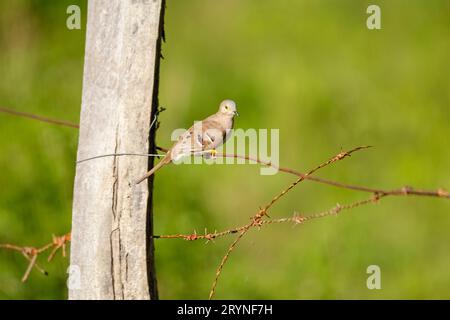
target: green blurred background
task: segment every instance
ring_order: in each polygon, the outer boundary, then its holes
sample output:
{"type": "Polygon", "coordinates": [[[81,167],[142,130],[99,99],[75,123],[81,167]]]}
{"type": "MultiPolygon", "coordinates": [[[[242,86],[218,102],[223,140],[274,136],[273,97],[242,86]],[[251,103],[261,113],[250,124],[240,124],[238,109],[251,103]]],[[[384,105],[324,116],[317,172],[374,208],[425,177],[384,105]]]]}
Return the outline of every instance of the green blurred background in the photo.
{"type": "MultiPolygon", "coordinates": [[[[431,189],[450,186],[449,145],[450,89],[450,2],[446,0],[424,1],[247,0],[208,1],[204,0],[173,0],[167,2],[166,33],[161,70],[160,102],[167,110],[161,114],[157,140],[159,145],[169,146],[172,129],[187,126],[213,112],[223,98],[234,98],[241,114],[236,123],[237,128],[280,128],[280,164],[305,171],[339,151],[365,144],[377,146],[321,171],[318,176],[371,187],[394,188],[406,185],[431,189]],[[369,4],[379,4],[382,11],[382,30],[366,29],[366,9],[369,4]]],[[[217,289],[217,298],[307,299],[450,298],[450,203],[442,198],[384,198],[379,204],[358,208],[338,216],[321,219],[301,226],[277,225],[250,232],[234,252],[224,270],[217,289]],[[373,264],[381,266],[382,290],[368,290],[366,268],[373,264]]],[[[86,1],[2,0],[0,4],[0,106],[78,122],[81,101],[86,1]],[[68,30],[65,25],[69,4],[79,4],[83,12],[82,30],[68,30]]],[[[0,242],[39,246],[50,241],[52,235],[70,231],[72,194],[78,131],[0,113],[0,242]]],[[[255,211],[294,179],[290,175],[260,176],[258,165],[169,166],[158,173],[154,192],[155,234],[165,234],[220,229],[245,224],[255,211]],[[211,197],[211,190],[220,190],[220,197],[211,197]]],[[[207,298],[216,268],[231,241],[232,237],[217,239],[214,243],[156,240],[157,273],[161,299],[207,298]]],[[[0,299],[67,299],[66,281],[68,260],[58,255],[52,263],[46,263],[44,255],[40,260],[50,274],[46,277],[34,270],[25,285],[19,282],[28,264],[19,253],[0,250],[0,299]]],[[[369,195],[305,182],[276,204],[271,213],[272,217],[290,216],[296,211],[307,213],[362,199],[369,195]]]]}

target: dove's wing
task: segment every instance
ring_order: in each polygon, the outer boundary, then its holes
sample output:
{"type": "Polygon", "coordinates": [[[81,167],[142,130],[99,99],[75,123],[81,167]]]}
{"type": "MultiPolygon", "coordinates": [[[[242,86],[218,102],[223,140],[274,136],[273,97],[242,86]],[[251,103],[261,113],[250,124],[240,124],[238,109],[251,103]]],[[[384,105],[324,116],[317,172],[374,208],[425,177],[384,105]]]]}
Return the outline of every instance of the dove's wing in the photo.
{"type": "Polygon", "coordinates": [[[200,139],[200,135],[197,136],[198,141],[202,140],[203,150],[209,150],[214,149],[221,145],[224,142],[227,135],[227,131],[221,122],[214,119],[208,118],[203,123],[203,131],[200,139]]]}
{"type": "Polygon", "coordinates": [[[196,142],[194,138],[194,131],[192,126],[190,129],[186,131],[180,136],[178,140],[171,149],[171,153],[172,159],[176,161],[180,159],[185,156],[191,155],[191,154],[202,150],[202,145],[196,142]]]}
{"type": "Polygon", "coordinates": [[[214,115],[201,122],[198,122],[180,136],[178,140],[171,150],[172,160],[178,160],[185,156],[199,154],[205,151],[214,149],[221,145],[225,141],[230,130],[230,128],[225,128],[222,122],[217,119],[216,120],[214,115]]]}

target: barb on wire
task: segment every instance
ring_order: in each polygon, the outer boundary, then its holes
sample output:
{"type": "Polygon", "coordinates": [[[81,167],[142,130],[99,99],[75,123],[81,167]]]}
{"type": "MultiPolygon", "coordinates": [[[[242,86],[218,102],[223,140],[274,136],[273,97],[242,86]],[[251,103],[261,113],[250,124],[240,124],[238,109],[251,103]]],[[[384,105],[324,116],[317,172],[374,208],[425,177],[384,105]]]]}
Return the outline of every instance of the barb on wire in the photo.
{"type": "Polygon", "coordinates": [[[218,267],[216,273],[209,295],[209,299],[213,298],[215,293],[218,281],[222,271],[225,264],[228,260],[230,255],[238,243],[251,228],[255,226],[261,227],[264,216],[268,216],[267,212],[273,205],[275,203],[295,187],[297,184],[306,179],[307,176],[311,175],[317,171],[333,163],[341,160],[349,156],[353,153],[357,151],[369,148],[369,146],[362,146],[353,149],[349,151],[343,151],[331,158],[327,161],[321,164],[307,172],[304,177],[300,177],[286,188],[278,194],[267,204],[262,208],[251,218],[251,222],[244,226],[240,232],[238,237],[233,242],[230,246],[218,267]]]}
{"type": "MultiPolygon", "coordinates": [[[[450,193],[446,190],[442,188],[435,190],[427,190],[417,189],[409,186],[405,186],[395,189],[390,189],[373,188],[343,183],[306,174],[287,167],[278,166],[268,161],[266,161],[246,155],[232,154],[222,153],[218,152],[215,157],[221,157],[238,158],[268,166],[275,168],[281,172],[291,174],[315,182],[333,186],[339,188],[347,189],[381,195],[402,196],[423,196],[445,198],[450,199],[450,193]]],[[[163,147],[157,147],[157,150],[167,153],[168,149],[163,147]]],[[[363,148],[368,148],[372,146],[366,146],[363,148]]]]}
{"type": "MultiPolygon", "coordinates": [[[[450,193],[442,188],[435,191],[417,189],[406,186],[401,188],[389,190],[380,189],[348,184],[313,176],[314,173],[324,167],[348,157],[354,152],[364,149],[370,148],[370,146],[361,146],[348,151],[343,151],[306,173],[302,173],[290,168],[277,166],[270,162],[244,155],[216,153],[214,157],[226,157],[239,158],[275,168],[282,172],[294,175],[299,178],[274,197],[251,218],[250,222],[240,227],[218,232],[209,233],[205,230],[205,234],[198,234],[194,230],[194,234],[181,234],[152,236],[156,238],[179,238],[191,241],[202,239],[212,241],[216,238],[234,234],[239,234],[231,244],[222,259],[216,271],[208,299],[214,298],[219,278],[226,263],[239,242],[251,228],[280,223],[287,223],[302,224],[307,221],[331,215],[336,215],[343,210],[348,210],[360,206],[376,202],[380,199],[387,196],[426,196],[450,199],[450,193]],[[329,210],[306,216],[295,214],[291,217],[271,219],[268,214],[269,209],[278,201],[304,179],[340,188],[371,193],[371,198],[345,205],[338,204],[329,210]]],[[[53,237],[52,242],[40,248],[28,247],[22,247],[10,244],[0,244],[0,248],[12,250],[22,253],[29,263],[22,280],[26,282],[32,269],[35,268],[42,273],[48,274],[37,262],[38,255],[52,248],[51,252],[48,257],[48,261],[52,260],[58,250],[62,249],[62,255],[65,256],[66,252],[65,244],[70,240],[70,233],[60,237],[53,237]]],[[[79,125],[65,121],[58,120],[0,107],[1,112],[54,124],[75,128],[79,128],[79,125]]],[[[100,155],[77,161],[78,164],[90,160],[111,156],[139,156],[158,157],[163,156],[158,154],[124,153],[116,153],[112,154],[100,155]]],[[[156,129],[159,125],[157,115],[165,109],[160,107],[150,125],[150,129],[156,124],[156,129]]],[[[159,151],[168,152],[166,148],[156,147],[159,151]]]]}
{"type": "MultiPolygon", "coordinates": [[[[379,202],[377,201],[386,195],[382,196],[373,196],[367,199],[344,205],[337,204],[330,209],[317,213],[305,215],[301,215],[296,212],[290,217],[278,218],[271,218],[260,221],[260,225],[264,226],[272,224],[287,223],[301,224],[314,219],[332,215],[336,215],[342,211],[352,209],[364,205],[379,202]]],[[[205,230],[205,234],[199,234],[196,232],[189,234],[156,235],[152,237],[159,239],[182,239],[188,241],[205,240],[208,242],[215,239],[238,233],[244,230],[245,225],[238,227],[224,230],[220,232],[216,231],[209,233],[205,230]]]]}
{"type": "Polygon", "coordinates": [[[282,172],[294,175],[299,177],[303,177],[308,180],[341,188],[346,189],[383,195],[400,196],[424,196],[446,198],[450,198],[450,193],[442,188],[435,190],[421,190],[406,186],[396,189],[389,190],[377,188],[372,188],[361,186],[347,184],[313,176],[302,173],[290,168],[277,166],[269,162],[248,156],[244,156],[235,154],[217,153],[218,158],[221,156],[226,157],[239,158],[265,165],[270,166],[282,172]]]}
{"type": "MultiPolygon", "coordinates": [[[[407,186],[401,188],[390,190],[386,190],[348,184],[313,176],[307,176],[306,179],[316,182],[333,186],[340,188],[377,194],[386,194],[396,196],[425,196],[445,198],[450,198],[450,193],[444,189],[439,189],[436,191],[420,190],[407,186]]],[[[48,123],[74,128],[79,128],[78,124],[58,119],[54,119],[30,113],[16,111],[8,108],[0,107],[0,112],[32,119],[48,123]]],[[[275,168],[282,172],[292,174],[301,177],[306,175],[291,168],[277,166],[270,162],[244,155],[220,153],[216,153],[216,157],[227,157],[238,158],[265,165],[275,168]]],[[[95,156],[91,158],[79,160],[77,164],[88,160],[111,156],[123,156],[127,155],[134,156],[152,156],[156,157],[161,155],[151,154],[124,153],[120,154],[112,154],[95,156]]],[[[157,117],[160,113],[164,111],[165,107],[159,107],[151,123],[150,128],[156,123],[157,117]]],[[[169,149],[162,147],[156,147],[159,151],[167,152],[169,149]]]]}
{"type": "MultiPolygon", "coordinates": [[[[406,187],[390,190],[386,190],[356,186],[319,178],[312,176],[315,172],[326,166],[350,156],[354,152],[372,147],[370,146],[361,146],[348,151],[343,151],[306,173],[301,173],[292,169],[276,166],[269,162],[247,156],[233,154],[217,153],[215,157],[229,157],[240,158],[259,163],[263,165],[271,166],[283,172],[295,175],[298,179],[277,195],[268,203],[258,211],[256,215],[252,217],[251,222],[243,226],[219,232],[208,233],[205,229],[205,234],[179,234],[154,236],[154,238],[178,238],[190,241],[204,239],[208,241],[212,241],[216,238],[238,233],[238,237],[234,240],[228,249],[217,269],[215,278],[210,292],[209,299],[214,297],[215,292],[218,281],[224,266],[228,260],[230,255],[238,243],[243,237],[252,227],[256,226],[260,227],[264,225],[287,222],[291,222],[299,224],[312,219],[338,213],[343,210],[346,210],[377,201],[383,197],[388,196],[409,196],[411,195],[450,198],[450,194],[445,189],[439,189],[435,191],[424,190],[420,190],[410,187],[406,187]],[[309,180],[342,188],[372,193],[372,197],[368,199],[343,206],[338,205],[327,211],[305,217],[296,215],[288,218],[271,219],[266,212],[282,197],[295,187],[299,183],[304,180],[309,180]],[[270,219],[262,219],[265,215],[270,219]]],[[[167,148],[157,147],[159,151],[167,152],[167,148]]]]}
{"type": "Polygon", "coordinates": [[[37,270],[45,275],[49,274],[37,263],[37,259],[39,255],[53,247],[51,252],[48,257],[47,261],[50,262],[54,257],[56,253],[59,249],[62,249],[62,254],[64,258],[66,255],[66,245],[71,239],[71,234],[69,233],[61,236],[54,236],[54,234],[51,242],[39,248],[32,247],[26,246],[19,246],[11,244],[0,244],[0,249],[13,250],[21,253],[29,263],[27,268],[22,278],[22,282],[26,282],[33,268],[36,268],[37,270]]]}
{"type": "MultiPolygon", "coordinates": [[[[368,199],[359,201],[346,205],[342,205],[338,204],[330,209],[325,211],[304,216],[294,213],[293,216],[283,218],[260,220],[253,220],[252,226],[258,226],[258,227],[266,225],[284,223],[292,223],[295,225],[299,225],[311,220],[337,214],[344,210],[349,210],[364,205],[377,202],[380,199],[374,196],[368,199]]],[[[202,235],[195,235],[195,238],[189,238],[189,235],[160,236],[160,238],[183,238],[187,240],[207,239],[208,241],[217,237],[223,236],[239,232],[238,236],[232,243],[223,257],[219,266],[217,269],[215,278],[210,292],[209,299],[213,298],[219,277],[225,264],[228,260],[231,253],[235,248],[237,244],[249,229],[246,225],[241,227],[228,230],[222,232],[202,235]]]]}

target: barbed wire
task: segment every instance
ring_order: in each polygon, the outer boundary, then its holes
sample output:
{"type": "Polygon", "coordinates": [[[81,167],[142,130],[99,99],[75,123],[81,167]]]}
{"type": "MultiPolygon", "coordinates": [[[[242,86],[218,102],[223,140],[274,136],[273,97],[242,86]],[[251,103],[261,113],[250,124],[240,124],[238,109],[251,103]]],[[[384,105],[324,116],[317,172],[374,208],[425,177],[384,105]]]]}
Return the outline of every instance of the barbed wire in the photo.
{"type": "Polygon", "coordinates": [[[22,278],[22,282],[26,282],[33,268],[36,268],[37,270],[45,275],[49,274],[37,263],[37,259],[39,255],[47,251],[51,248],[53,248],[49,255],[47,259],[48,262],[52,261],[52,260],[59,249],[63,250],[62,251],[62,256],[66,258],[66,245],[71,239],[71,232],[61,236],[53,236],[51,242],[39,248],[26,246],[20,246],[13,244],[0,244],[0,248],[20,252],[29,263],[27,268],[22,278]]]}
{"type": "MultiPolygon", "coordinates": [[[[330,209],[318,213],[310,214],[299,214],[298,212],[294,212],[293,216],[281,218],[271,218],[260,221],[262,226],[281,223],[289,223],[300,224],[316,218],[323,217],[339,213],[340,211],[352,209],[356,207],[372,203],[375,203],[382,198],[389,195],[374,195],[367,199],[343,205],[337,204],[330,209]]],[[[221,231],[207,232],[207,228],[201,235],[195,230],[190,234],[178,234],[158,235],[154,235],[153,238],[158,239],[180,239],[188,241],[205,240],[208,242],[218,238],[238,233],[244,229],[245,225],[242,226],[228,229],[221,231]]]]}
{"type": "MultiPolygon", "coordinates": [[[[344,210],[348,210],[375,202],[386,196],[423,196],[445,198],[450,199],[449,192],[441,188],[434,190],[423,190],[405,186],[397,189],[387,190],[343,183],[313,176],[315,172],[331,164],[350,156],[355,152],[372,147],[370,146],[361,146],[348,151],[343,151],[306,173],[302,173],[293,169],[279,166],[267,161],[245,155],[221,153],[216,153],[214,157],[227,157],[238,158],[272,167],[278,170],[299,177],[295,181],[275,196],[252,217],[250,218],[250,222],[241,226],[217,232],[208,233],[206,228],[204,234],[199,234],[194,230],[194,234],[183,234],[153,235],[157,239],[181,239],[192,241],[204,239],[208,242],[220,237],[235,234],[239,234],[230,245],[216,270],[215,277],[209,295],[209,299],[213,298],[216,292],[217,285],[223,269],[231,254],[250,229],[272,224],[287,223],[302,224],[311,220],[337,214],[344,210]],[[268,212],[274,204],[304,180],[308,180],[340,188],[370,193],[372,194],[370,198],[344,205],[338,204],[328,210],[313,214],[305,215],[294,213],[292,217],[273,218],[269,217],[268,212]]],[[[39,248],[23,246],[23,247],[12,244],[0,244],[0,248],[12,250],[22,253],[29,263],[22,280],[24,283],[28,278],[31,271],[34,267],[43,274],[48,274],[37,262],[38,255],[52,248],[47,260],[51,261],[58,250],[62,248],[62,256],[66,256],[66,245],[70,240],[70,233],[59,237],[54,236],[51,242],[39,248]]],[[[7,113],[53,124],[79,129],[79,125],[72,123],[0,107],[0,112],[7,113]]],[[[108,156],[126,155],[131,156],[159,156],[156,154],[120,153],[122,154],[113,154],[101,155],[79,161],[80,162],[108,156]]],[[[156,147],[159,151],[167,152],[168,148],[156,147]]],[[[156,120],[156,115],[151,124],[152,127],[156,120]]]]}
{"type": "MultiPolygon", "coordinates": [[[[343,183],[313,176],[307,176],[306,179],[316,182],[333,186],[340,188],[377,194],[386,194],[396,196],[406,196],[410,195],[419,196],[426,196],[446,198],[450,198],[450,193],[442,188],[435,191],[425,190],[421,190],[406,186],[397,189],[389,190],[379,189],[343,183]]],[[[68,121],[51,118],[26,112],[18,111],[8,108],[0,107],[0,112],[53,124],[65,126],[78,129],[80,125],[68,121]]],[[[238,158],[258,163],[263,165],[270,166],[282,172],[292,174],[304,178],[305,174],[290,168],[278,166],[269,161],[265,161],[260,159],[245,155],[221,153],[216,153],[216,157],[223,157],[238,158]]],[[[88,160],[111,156],[149,156],[156,157],[159,155],[153,154],[131,153],[122,153],[118,154],[111,154],[95,156],[91,158],[79,160],[77,164],[88,160]]],[[[160,106],[155,117],[152,121],[151,127],[154,125],[158,115],[166,109],[160,106]]],[[[167,148],[156,146],[157,150],[168,152],[167,148]]]]}
{"type": "MultiPolygon", "coordinates": [[[[294,175],[298,177],[303,177],[308,180],[319,183],[333,186],[339,188],[381,195],[402,196],[424,196],[431,197],[450,198],[450,193],[442,187],[436,190],[425,190],[414,188],[410,186],[405,186],[395,189],[388,189],[374,188],[350,184],[343,183],[335,181],[314,176],[309,176],[294,169],[275,165],[269,161],[261,160],[261,159],[245,155],[233,154],[217,152],[215,157],[240,158],[252,162],[258,163],[262,165],[269,166],[280,171],[281,172],[294,175]]],[[[156,149],[166,153],[169,149],[162,147],[157,147],[156,149]]],[[[372,147],[371,145],[366,147],[372,147]]]]}
{"type": "MultiPolygon", "coordinates": [[[[238,233],[237,237],[231,244],[222,259],[216,271],[216,274],[209,295],[209,300],[214,297],[218,281],[224,266],[228,260],[232,252],[247,232],[253,227],[259,227],[266,225],[280,223],[289,223],[301,224],[310,220],[327,216],[337,214],[343,210],[349,210],[367,204],[376,202],[382,198],[388,196],[408,196],[412,195],[449,198],[449,193],[442,188],[435,191],[415,189],[411,187],[404,187],[392,190],[387,190],[355,186],[318,178],[311,175],[326,166],[350,156],[354,152],[372,147],[370,146],[361,146],[348,151],[341,152],[335,156],[311,170],[305,174],[292,169],[273,165],[272,163],[255,158],[233,154],[217,153],[216,156],[240,158],[259,163],[263,165],[272,166],[283,172],[292,174],[299,177],[298,179],[277,195],[267,204],[259,210],[257,214],[251,218],[251,222],[242,226],[217,232],[208,233],[205,228],[205,234],[199,234],[194,230],[194,234],[178,234],[154,236],[155,238],[168,239],[178,238],[190,241],[204,239],[208,242],[217,238],[238,233]],[[331,209],[318,213],[306,216],[295,214],[291,217],[272,219],[268,216],[267,211],[282,197],[295,187],[299,183],[305,180],[312,180],[326,184],[330,184],[336,187],[361,191],[372,193],[370,198],[345,205],[338,204],[331,209]],[[263,219],[265,215],[270,219],[263,219]]],[[[157,148],[162,151],[167,152],[166,148],[157,148]]]]}
{"type": "Polygon", "coordinates": [[[253,227],[262,225],[262,219],[266,216],[270,218],[266,212],[279,200],[301,182],[305,180],[309,176],[313,174],[317,171],[333,163],[341,160],[351,155],[352,153],[369,148],[371,146],[361,146],[348,151],[343,151],[324,162],[307,172],[304,176],[300,177],[286,188],[284,189],[278,194],[269,202],[256,213],[251,220],[251,222],[244,226],[242,230],[237,237],[230,246],[223,258],[217,269],[215,277],[210,291],[209,297],[210,301],[214,296],[219,278],[224,266],[233,250],[239,242],[249,230],[253,227]]]}

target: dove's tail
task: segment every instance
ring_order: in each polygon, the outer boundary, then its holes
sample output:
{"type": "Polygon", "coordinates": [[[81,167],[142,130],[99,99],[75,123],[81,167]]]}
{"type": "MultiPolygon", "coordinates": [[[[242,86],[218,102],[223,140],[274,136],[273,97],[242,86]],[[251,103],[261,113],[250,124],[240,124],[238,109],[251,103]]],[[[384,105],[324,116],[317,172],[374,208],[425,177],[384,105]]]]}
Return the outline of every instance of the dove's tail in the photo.
{"type": "Polygon", "coordinates": [[[172,161],[170,153],[170,151],[169,151],[164,158],[149,171],[147,173],[137,180],[136,179],[136,184],[138,184],[142,182],[151,176],[158,170],[165,165],[170,163],[172,161]]]}

